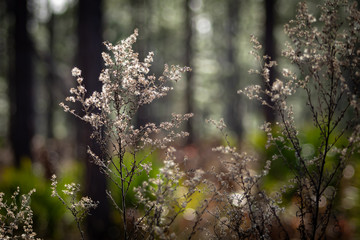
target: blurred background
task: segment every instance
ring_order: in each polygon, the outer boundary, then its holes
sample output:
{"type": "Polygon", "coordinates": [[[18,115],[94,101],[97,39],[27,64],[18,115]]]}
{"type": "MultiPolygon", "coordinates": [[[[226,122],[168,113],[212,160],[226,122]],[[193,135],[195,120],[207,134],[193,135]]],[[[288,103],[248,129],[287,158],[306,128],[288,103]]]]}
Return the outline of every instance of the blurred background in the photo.
{"type": "MultiPolygon", "coordinates": [[[[161,74],[165,63],[189,66],[194,70],[185,75],[169,96],[141,109],[134,123],[137,127],[147,122],[159,122],[167,119],[172,112],[179,113],[193,112],[196,116],[183,127],[190,133],[190,137],[179,144],[185,153],[194,159],[196,167],[206,167],[206,159],[210,157],[211,147],[223,141],[215,129],[204,123],[204,119],[225,119],[232,143],[255,153],[264,160],[272,156],[264,150],[265,138],[258,127],[265,121],[276,121],[274,113],[236,93],[240,89],[250,84],[261,82],[256,75],[248,75],[248,69],[259,67],[249,53],[251,46],[249,39],[251,34],[257,36],[263,45],[263,52],[279,62],[281,66],[290,68],[281,57],[281,50],[286,39],[282,26],[295,16],[298,1],[277,0],[82,0],[0,0],[0,191],[10,194],[19,185],[24,193],[35,187],[38,191],[33,196],[33,206],[35,213],[35,229],[40,237],[47,239],[78,239],[79,237],[71,217],[57,201],[50,198],[49,178],[55,172],[63,182],[75,181],[83,183],[85,193],[102,202],[101,211],[95,210],[87,224],[88,234],[93,239],[110,239],[110,233],[116,238],[116,219],[104,195],[106,181],[87,160],[86,146],[92,144],[88,139],[90,130],[71,115],[64,113],[60,105],[76,82],[71,75],[71,69],[75,66],[82,70],[85,84],[90,92],[102,88],[97,80],[103,65],[100,52],[104,51],[103,40],[115,43],[129,36],[135,28],[139,28],[139,36],[135,48],[142,60],[150,50],[155,53],[152,71],[156,76],[161,74]]],[[[359,178],[355,174],[359,169],[358,165],[348,164],[344,182],[344,192],[339,203],[345,226],[351,234],[360,226],[359,209],[359,178]]],[[[307,121],[309,114],[301,108],[306,105],[299,101],[301,96],[292,100],[300,129],[304,129],[302,136],[308,143],[308,150],[310,155],[316,145],[311,126],[307,121]]],[[[287,179],[281,171],[282,167],[280,162],[268,179],[268,186],[278,185],[287,179]]],[[[309,1],[310,9],[316,11],[317,1],[309,1]]],[[[278,73],[274,71],[270,74],[272,81],[278,73]]]]}

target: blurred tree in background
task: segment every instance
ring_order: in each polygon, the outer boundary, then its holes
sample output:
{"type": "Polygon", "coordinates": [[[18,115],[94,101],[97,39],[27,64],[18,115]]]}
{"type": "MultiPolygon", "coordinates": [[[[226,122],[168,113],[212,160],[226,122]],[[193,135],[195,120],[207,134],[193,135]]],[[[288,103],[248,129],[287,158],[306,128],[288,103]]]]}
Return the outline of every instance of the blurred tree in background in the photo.
{"type": "MultiPolygon", "coordinates": [[[[275,40],[274,35],[274,30],[276,18],[275,8],[276,0],[266,0],[265,2],[264,0],[265,6],[265,32],[263,40],[265,46],[264,47],[265,51],[264,54],[270,57],[269,61],[270,60],[273,59],[277,59],[276,52],[275,40]]],[[[275,118],[275,114],[270,108],[266,107],[265,106],[264,112],[265,116],[265,120],[269,122],[274,122],[275,118]]],[[[276,74],[274,69],[270,69],[270,85],[272,85],[275,80],[275,78],[276,74]]]]}
{"type": "Polygon", "coordinates": [[[34,90],[34,53],[33,42],[28,31],[28,26],[31,21],[31,15],[28,10],[28,1],[7,1],[7,7],[9,14],[9,18],[8,53],[8,73],[9,103],[10,107],[9,111],[10,123],[9,129],[10,137],[9,139],[11,144],[14,156],[14,162],[16,166],[20,166],[21,159],[26,158],[32,159],[31,144],[32,139],[35,133],[34,90]]]}
{"type": "MultiPolygon", "coordinates": [[[[184,25],[185,27],[184,32],[185,36],[184,47],[185,51],[184,64],[186,66],[193,66],[193,60],[194,50],[193,44],[194,40],[193,25],[193,10],[191,9],[191,5],[192,1],[189,0],[184,1],[185,14],[184,25]]],[[[193,67],[192,71],[187,72],[186,77],[185,102],[185,111],[188,113],[194,113],[194,93],[193,88],[194,84],[193,75],[193,71],[197,71],[193,67]]],[[[194,137],[193,123],[192,119],[188,119],[186,127],[186,131],[190,134],[188,138],[188,143],[193,143],[195,136],[194,137]]]]}
{"type": "MultiPolygon", "coordinates": [[[[217,119],[223,116],[231,131],[230,135],[236,144],[240,145],[248,138],[259,155],[266,155],[257,149],[263,140],[256,128],[265,120],[275,121],[274,115],[269,109],[243,99],[235,92],[252,81],[259,81],[256,76],[248,75],[248,70],[256,65],[249,54],[251,47],[249,40],[251,33],[263,39],[264,54],[282,63],[280,50],[286,39],[282,31],[284,23],[294,16],[297,1],[275,0],[132,0],[2,0],[0,4],[0,191],[5,191],[4,173],[13,166],[21,169],[21,161],[31,160],[35,175],[43,180],[73,164],[83,165],[87,195],[101,202],[101,211],[94,211],[88,222],[88,235],[95,239],[107,239],[106,226],[116,221],[105,198],[106,179],[87,158],[86,149],[89,144],[95,150],[94,143],[88,140],[90,131],[84,124],[63,113],[58,104],[67,94],[67,89],[75,85],[71,76],[71,68],[77,65],[83,72],[85,84],[90,91],[99,90],[101,86],[98,77],[103,66],[101,56],[104,40],[115,43],[131,34],[135,27],[139,29],[139,39],[135,46],[141,58],[145,57],[148,51],[154,51],[155,59],[152,71],[156,75],[162,72],[163,63],[187,65],[194,70],[186,74],[172,95],[158,101],[154,105],[141,108],[134,124],[140,126],[149,121],[159,122],[171,113],[195,112],[195,116],[186,127],[191,136],[184,145],[184,152],[196,158],[199,164],[206,165],[207,153],[199,154],[198,150],[219,140],[211,128],[204,123],[204,119],[211,118],[217,119]],[[191,152],[186,144],[193,146],[191,152]]],[[[296,112],[302,113],[303,109],[297,108],[299,99],[292,99],[296,112]]],[[[296,115],[301,116],[305,127],[307,114],[296,115]]],[[[271,72],[271,82],[276,78],[276,72],[271,72]]],[[[311,0],[309,6],[318,4],[317,0],[311,0]]]]}
{"type": "MultiPolygon", "coordinates": [[[[79,0],[78,5],[77,44],[77,65],[82,71],[82,75],[84,78],[84,83],[87,88],[89,97],[95,91],[101,91],[101,84],[98,78],[103,67],[103,62],[101,56],[103,48],[103,39],[102,35],[103,29],[103,0],[79,0]]],[[[90,138],[92,130],[90,125],[84,126],[81,120],[76,119],[77,131],[77,141],[78,147],[77,156],[86,166],[86,195],[97,201],[101,202],[101,207],[94,210],[87,220],[87,231],[89,239],[108,239],[110,233],[106,233],[107,226],[109,225],[109,208],[108,203],[104,189],[106,189],[106,181],[105,176],[99,171],[97,166],[93,164],[90,157],[87,153],[88,145],[95,153],[100,155],[100,148],[94,139],[90,138]]]]}

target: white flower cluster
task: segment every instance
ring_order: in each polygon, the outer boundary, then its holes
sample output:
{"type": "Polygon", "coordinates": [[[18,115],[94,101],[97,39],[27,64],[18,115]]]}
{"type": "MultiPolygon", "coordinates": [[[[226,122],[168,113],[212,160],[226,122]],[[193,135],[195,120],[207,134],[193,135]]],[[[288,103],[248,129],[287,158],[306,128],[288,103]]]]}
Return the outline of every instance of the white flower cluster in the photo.
{"type": "Polygon", "coordinates": [[[6,240],[17,239],[36,240],[40,240],[40,238],[36,238],[36,234],[33,230],[33,212],[30,206],[31,195],[35,192],[35,189],[31,190],[28,194],[22,194],[19,202],[19,198],[20,190],[18,187],[11,197],[10,204],[4,198],[5,194],[0,191],[0,239],[6,240]]]}
{"type": "Polygon", "coordinates": [[[152,238],[167,239],[175,239],[176,237],[175,233],[169,231],[170,226],[181,213],[186,212],[188,203],[192,200],[191,197],[195,192],[200,191],[198,187],[202,181],[202,177],[204,173],[202,170],[196,170],[193,176],[190,177],[191,181],[186,180],[182,186],[180,183],[181,179],[187,174],[181,170],[175,161],[176,159],[175,155],[176,151],[174,147],[169,147],[166,151],[166,156],[164,162],[164,166],[160,169],[160,173],[154,178],[150,178],[149,181],[144,181],[141,186],[135,188],[136,195],[139,203],[145,206],[145,212],[146,214],[138,219],[136,225],[139,225],[146,234],[152,238]]]}
{"type": "Polygon", "coordinates": [[[52,192],[51,196],[58,198],[71,213],[73,216],[77,224],[77,226],[81,234],[81,238],[84,239],[84,234],[81,228],[80,222],[89,214],[90,210],[96,208],[99,203],[92,200],[88,196],[82,197],[78,201],[80,190],[80,185],[75,183],[65,184],[65,189],[61,191],[67,197],[63,197],[58,193],[57,188],[58,183],[56,175],[53,175],[51,179],[51,186],[52,192]]]}
{"type": "MultiPolygon", "coordinates": [[[[227,144],[226,145],[213,148],[214,152],[220,153],[219,160],[221,164],[221,168],[213,172],[216,182],[214,183],[207,181],[212,197],[208,200],[217,203],[216,208],[210,208],[208,205],[204,207],[214,220],[207,220],[207,224],[213,226],[213,233],[209,234],[215,239],[270,239],[270,229],[274,226],[278,225],[277,219],[282,210],[276,203],[279,199],[274,200],[261,190],[261,181],[269,172],[272,161],[268,160],[259,175],[252,167],[258,160],[245,152],[239,153],[235,147],[231,147],[226,135],[223,121],[217,122],[213,120],[209,120],[214,126],[218,128],[223,135],[227,144]]],[[[205,217],[200,215],[200,219],[205,217]]]]}
{"type": "MultiPolygon", "coordinates": [[[[128,213],[126,202],[126,196],[133,186],[132,182],[143,172],[149,173],[152,166],[144,161],[155,149],[164,149],[177,138],[182,138],[188,136],[187,132],[180,131],[181,123],[188,120],[193,114],[172,114],[172,120],[160,124],[148,123],[137,128],[132,125],[136,113],[141,106],[152,103],[156,99],[166,96],[172,88],[170,83],[179,81],[183,73],[192,70],[187,67],[171,66],[165,65],[163,75],[159,77],[149,74],[154,55],[151,51],[142,63],[138,58],[138,53],[133,52],[133,45],[136,41],[138,34],[136,29],[131,36],[115,45],[105,41],[106,47],[109,53],[102,53],[105,66],[98,79],[102,84],[102,92],[87,93],[80,70],[76,67],[72,71],[72,75],[77,78],[78,87],[70,89],[71,96],[65,99],[69,102],[78,102],[83,106],[80,114],[64,103],[60,104],[64,109],[92,126],[93,130],[92,136],[100,146],[101,154],[88,149],[89,154],[95,163],[105,175],[111,179],[121,192],[121,204],[115,201],[110,190],[106,193],[123,216],[124,238],[127,238],[128,225],[127,221],[128,213]],[[149,151],[148,155],[141,157],[140,151],[149,151]]],[[[178,184],[181,174],[177,166],[172,160],[173,150],[169,149],[165,165],[161,173],[156,179],[152,179],[148,182],[144,182],[142,187],[137,189],[140,203],[150,208],[148,214],[152,214],[150,220],[143,219],[141,223],[146,222],[151,230],[160,233],[159,225],[150,222],[157,216],[162,219],[163,203],[169,200],[162,193],[166,189],[166,194],[171,195],[173,191],[172,187],[178,184]],[[156,201],[148,199],[141,195],[142,191],[155,191],[156,201]]],[[[68,185],[64,193],[68,195],[77,192],[76,185],[68,185]]],[[[68,207],[77,214],[76,203],[68,207]]],[[[86,205],[86,200],[82,200],[85,207],[93,205],[86,205]]]]}
{"type": "MultiPolygon", "coordinates": [[[[139,61],[138,54],[133,51],[132,46],[135,42],[138,35],[137,29],[133,34],[116,45],[106,42],[105,44],[110,53],[104,53],[102,54],[106,67],[100,75],[99,79],[102,83],[102,92],[94,92],[88,95],[81,76],[81,70],[75,67],[72,71],[72,75],[77,78],[78,87],[70,89],[71,96],[65,98],[69,102],[78,102],[82,105],[84,114],[80,115],[64,103],[60,104],[66,112],[70,112],[77,117],[86,122],[90,123],[94,130],[94,137],[99,136],[99,131],[106,130],[102,136],[110,140],[115,139],[120,141],[121,148],[120,152],[127,147],[133,148],[139,145],[139,141],[146,145],[154,145],[163,147],[177,137],[185,137],[187,134],[183,132],[177,134],[171,130],[174,128],[178,128],[180,123],[190,118],[193,114],[177,115],[173,115],[172,121],[163,123],[158,127],[155,124],[149,123],[135,130],[131,124],[133,118],[140,107],[166,95],[173,88],[166,85],[170,81],[177,82],[181,77],[181,73],[191,70],[187,67],[171,66],[165,65],[165,69],[162,76],[157,78],[153,75],[149,75],[150,67],[153,60],[153,54],[151,51],[143,62],[139,61]],[[154,133],[159,134],[161,130],[167,131],[168,135],[161,140],[156,141],[149,137],[154,133]]],[[[97,139],[101,141],[105,139],[97,139]]]]}
{"type": "MultiPolygon", "coordinates": [[[[115,45],[105,41],[105,45],[112,54],[102,53],[106,68],[100,74],[99,79],[102,83],[102,91],[92,93],[91,97],[86,97],[86,90],[83,84],[83,79],[81,76],[81,70],[75,67],[72,71],[72,75],[77,78],[78,87],[70,89],[71,96],[65,100],[72,102],[78,101],[82,104],[86,114],[83,116],[76,115],[96,128],[105,124],[106,115],[117,111],[117,115],[123,115],[120,119],[113,120],[119,122],[127,122],[129,118],[131,119],[139,107],[145,104],[149,104],[156,99],[165,96],[173,88],[165,85],[169,80],[176,82],[181,79],[181,73],[192,70],[188,67],[170,66],[166,65],[162,76],[157,78],[153,75],[148,75],[153,58],[153,52],[150,52],[143,62],[139,61],[138,54],[133,51],[132,46],[135,42],[138,35],[137,29],[133,35],[115,45]],[[101,113],[93,113],[97,111],[101,113]],[[128,115],[126,119],[124,115],[128,115]]],[[[69,111],[70,107],[61,102],[61,105],[65,111],[69,111]]]]}
{"type": "Polygon", "coordinates": [[[253,36],[251,40],[254,45],[252,53],[260,64],[261,70],[253,70],[249,72],[259,74],[262,78],[265,86],[251,85],[238,93],[244,93],[250,99],[254,99],[271,108],[278,113],[278,122],[272,123],[265,123],[262,127],[267,137],[266,147],[273,146],[278,152],[272,159],[280,158],[284,161],[294,175],[293,182],[299,199],[297,216],[300,223],[298,227],[300,238],[316,238],[324,235],[331,215],[331,208],[335,194],[324,196],[325,189],[339,185],[341,173],[353,153],[359,149],[360,145],[359,137],[360,124],[359,120],[360,112],[359,95],[360,97],[359,78],[360,61],[359,38],[360,14],[356,2],[350,3],[346,0],[326,0],[319,8],[321,13],[318,19],[310,13],[307,4],[303,2],[299,3],[296,18],[285,25],[285,32],[290,39],[291,43],[287,43],[283,55],[290,61],[300,74],[296,74],[286,68],[282,69],[282,79],[277,79],[271,84],[269,76],[270,68],[277,65],[270,61],[268,56],[261,58],[258,52],[261,47],[260,43],[253,36]],[[303,91],[305,95],[305,100],[312,118],[313,124],[318,134],[319,147],[309,157],[303,154],[307,144],[299,135],[295,121],[293,107],[287,103],[289,97],[297,91],[303,91]],[[332,163],[333,167],[326,168],[330,161],[330,154],[335,159],[332,163]],[[342,148],[335,147],[342,141],[342,148]],[[290,153],[294,158],[289,158],[290,153]]]}

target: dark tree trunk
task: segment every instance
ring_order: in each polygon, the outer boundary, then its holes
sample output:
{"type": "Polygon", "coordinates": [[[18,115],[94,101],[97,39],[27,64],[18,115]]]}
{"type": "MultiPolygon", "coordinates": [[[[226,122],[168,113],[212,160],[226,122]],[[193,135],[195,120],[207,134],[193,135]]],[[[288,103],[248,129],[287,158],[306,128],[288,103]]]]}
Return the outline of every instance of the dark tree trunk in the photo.
{"type": "MultiPolygon", "coordinates": [[[[193,36],[192,19],[193,15],[192,11],[190,7],[190,0],[186,0],[185,3],[185,47],[184,45],[185,53],[185,63],[184,61],[185,66],[191,67],[192,71],[186,73],[186,78],[185,101],[185,109],[186,113],[194,113],[194,84],[193,73],[194,69],[193,62],[193,36]]],[[[190,134],[187,139],[187,143],[190,144],[194,142],[194,137],[193,120],[191,117],[186,123],[186,131],[190,134]]]]}
{"type": "MultiPolygon", "coordinates": [[[[54,33],[55,15],[51,14],[50,18],[47,24],[48,34],[49,32],[49,38],[48,42],[49,46],[49,52],[47,56],[46,55],[47,65],[47,73],[46,82],[45,86],[48,94],[48,100],[46,112],[47,137],[50,138],[54,138],[53,125],[54,116],[53,111],[56,105],[54,97],[55,95],[54,87],[55,83],[55,75],[54,52],[54,44],[55,38],[54,33]]],[[[48,7],[49,11],[51,11],[50,7],[48,7]]]]}
{"type": "Polygon", "coordinates": [[[10,110],[10,138],[12,149],[14,153],[15,164],[18,168],[23,158],[32,158],[31,143],[35,133],[34,126],[34,101],[33,86],[34,82],[33,65],[33,49],[30,35],[27,29],[29,22],[29,13],[27,9],[27,0],[17,0],[11,1],[7,1],[7,5],[9,12],[15,21],[11,24],[9,37],[13,39],[9,39],[9,43],[13,43],[13,45],[9,45],[9,49],[11,49],[9,59],[9,88],[10,110]]]}
{"type": "MultiPolygon", "coordinates": [[[[275,60],[276,58],[275,39],[274,37],[275,15],[275,8],[274,10],[276,0],[266,0],[265,2],[264,0],[266,14],[265,19],[265,35],[264,37],[265,55],[271,57],[271,60],[275,60]]],[[[275,120],[275,112],[270,108],[266,106],[265,105],[264,110],[265,120],[268,122],[274,122],[275,120]]],[[[274,68],[270,69],[270,85],[271,87],[275,79],[276,73],[274,68]]],[[[271,102],[270,98],[266,98],[267,102],[271,102]]]]}
{"type": "MultiPolygon", "coordinates": [[[[82,74],[84,78],[84,83],[90,95],[94,91],[101,91],[101,84],[98,80],[99,75],[103,66],[102,62],[101,53],[103,48],[102,39],[102,0],[79,0],[78,4],[78,53],[77,66],[82,70],[82,74]]],[[[101,174],[97,166],[91,163],[90,156],[86,153],[88,145],[94,153],[101,155],[100,149],[96,142],[90,139],[91,127],[83,122],[78,122],[77,132],[78,152],[80,159],[86,161],[86,181],[87,195],[96,201],[100,202],[99,206],[91,213],[87,220],[87,229],[88,239],[109,239],[108,227],[109,223],[109,207],[105,192],[107,186],[105,176],[101,174]]]]}
{"type": "Polygon", "coordinates": [[[8,66],[8,60],[7,47],[6,49],[8,38],[8,19],[9,15],[7,12],[7,5],[6,1],[0,1],[0,52],[0,75],[3,79],[7,79],[7,75],[8,69],[7,64],[8,66]]]}
{"type": "MultiPolygon", "coordinates": [[[[139,58],[141,62],[146,56],[148,52],[149,44],[151,36],[149,34],[151,26],[150,24],[152,12],[151,11],[152,4],[151,1],[135,0],[130,0],[133,29],[137,28],[139,31],[139,36],[134,46],[134,50],[139,53],[139,58]]],[[[138,128],[145,125],[146,123],[154,121],[154,117],[152,113],[153,105],[144,105],[139,108],[135,117],[135,121],[134,125],[138,128]]]]}
{"type": "Polygon", "coordinates": [[[237,90],[239,87],[240,74],[239,73],[239,67],[237,59],[237,55],[238,51],[237,46],[236,39],[238,31],[239,15],[240,5],[240,1],[236,0],[227,0],[227,12],[226,35],[226,61],[225,70],[226,78],[224,83],[226,96],[225,99],[225,120],[230,129],[240,138],[243,132],[241,114],[241,108],[239,95],[237,94],[237,90]]]}

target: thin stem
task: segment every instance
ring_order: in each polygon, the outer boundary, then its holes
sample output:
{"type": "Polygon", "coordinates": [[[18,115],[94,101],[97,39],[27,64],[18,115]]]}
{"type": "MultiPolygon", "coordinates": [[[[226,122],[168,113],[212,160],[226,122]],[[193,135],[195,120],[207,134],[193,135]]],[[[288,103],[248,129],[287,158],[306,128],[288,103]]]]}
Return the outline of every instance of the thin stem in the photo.
{"type": "Polygon", "coordinates": [[[81,235],[81,239],[84,240],[85,240],[84,234],[81,228],[80,224],[80,220],[75,216],[76,224],[77,222],[77,227],[81,235]]]}
{"type": "Polygon", "coordinates": [[[319,206],[321,195],[321,188],[323,177],[327,154],[329,150],[328,148],[329,146],[329,140],[331,132],[331,129],[332,117],[334,113],[336,106],[337,105],[333,106],[333,100],[332,96],[331,96],[335,88],[334,87],[334,71],[332,63],[331,66],[332,73],[331,77],[330,94],[329,100],[330,102],[327,109],[327,119],[326,134],[324,135],[325,139],[324,153],[323,154],[321,166],[319,176],[319,180],[315,190],[316,191],[315,212],[313,216],[313,224],[312,239],[315,239],[318,226],[318,220],[319,210],[320,206],[319,206]]]}
{"type": "MultiPolygon", "coordinates": [[[[126,201],[125,203],[126,197],[125,189],[124,183],[125,185],[125,180],[123,176],[123,164],[124,158],[123,160],[123,155],[124,154],[119,154],[120,175],[121,189],[122,207],[123,222],[124,232],[124,238],[125,240],[128,239],[127,233],[127,229],[126,212],[126,201]]],[[[121,153],[121,140],[119,140],[119,152],[121,153]]]]}

